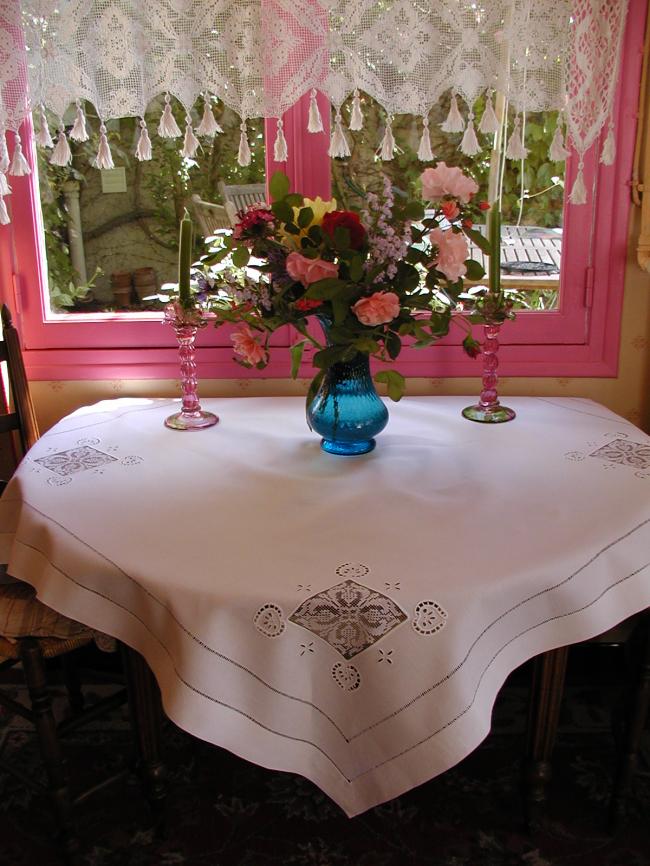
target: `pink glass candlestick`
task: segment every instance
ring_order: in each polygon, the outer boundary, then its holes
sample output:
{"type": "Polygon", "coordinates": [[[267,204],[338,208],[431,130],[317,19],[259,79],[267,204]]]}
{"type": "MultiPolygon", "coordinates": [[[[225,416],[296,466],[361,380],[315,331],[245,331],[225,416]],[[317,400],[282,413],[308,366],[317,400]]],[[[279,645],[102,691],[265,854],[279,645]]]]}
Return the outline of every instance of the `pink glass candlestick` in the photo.
{"type": "Polygon", "coordinates": [[[461,412],[465,418],[482,423],[501,423],[512,420],[516,417],[515,411],[500,404],[497,391],[498,376],[497,372],[500,324],[493,323],[483,325],[484,339],[482,347],[483,366],[482,389],[478,404],[466,408],[461,412]]]}
{"type": "Polygon", "coordinates": [[[197,393],[197,384],[195,354],[195,338],[199,326],[182,320],[173,315],[172,311],[166,311],[166,320],[170,322],[174,328],[179,344],[182,402],[181,411],[172,415],[165,419],[165,425],[171,429],[180,430],[195,430],[215,425],[219,419],[215,414],[201,409],[197,393]]]}

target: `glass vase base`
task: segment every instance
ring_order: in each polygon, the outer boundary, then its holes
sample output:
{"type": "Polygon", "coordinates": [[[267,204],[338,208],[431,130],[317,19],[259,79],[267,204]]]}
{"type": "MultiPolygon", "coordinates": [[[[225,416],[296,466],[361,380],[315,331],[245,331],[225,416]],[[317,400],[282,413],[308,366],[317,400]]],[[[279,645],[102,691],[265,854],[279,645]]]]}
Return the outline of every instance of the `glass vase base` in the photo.
{"type": "Polygon", "coordinates": [[[321,439],[321,449],[329,453],[344,456],[352,456],[367,453],[375,449],[376,443],[375,438],[370,438],[372,439],[347,442],[346,441],[321,439]]]}
{"type": "Polygon", "coordinates": [[[219,419],[215,414],[205,411],[200,411],[189,413],[181,411],[172,415],[165,419],[165,426],[171,429],[180,430],[195,430],[213,426],[218,423],[219,419]]]}
{"type": "Polygon", "coordinates": [[[515,411],[499,404],[495,406],[484,406],[478,404],[462,409],[462,415],[466,418],[473,421],[483,423],[502,423],[513,420],[516,416],[515,411]]]}

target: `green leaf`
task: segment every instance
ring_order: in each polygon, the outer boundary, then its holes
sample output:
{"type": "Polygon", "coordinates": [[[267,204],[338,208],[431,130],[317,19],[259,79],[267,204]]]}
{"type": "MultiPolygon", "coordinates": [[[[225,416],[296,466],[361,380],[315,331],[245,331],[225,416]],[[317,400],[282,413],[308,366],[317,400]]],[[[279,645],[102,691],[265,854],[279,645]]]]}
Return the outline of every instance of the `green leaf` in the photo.
{"type": "Polygon", "coordinates": [[[310,207],[306,207],[301,209],[298,215],[297,224],[300,228],[305,228],[310,225],[314,217],[313,211],[310,207]]]}
{"type": "Polygon", "coordinates": [[[307,233],[309,238],[317,244],[321,244],[323,237],[321,226],[315,225],[310,227],[307,233]]]}
{"type": "Polygon", "coordinates": [[[412,246],[408,251],[406,257],[406,261],[412,264],[420,263],[424,265],[428,264],[429,260],[429,256],[422,250],[412,246]]]}
{"type": "Polygon", "coordinates": [[[427,288],[432,290],[438,288],[440,282],[440,278],[438,273],[434,268],[430,268],[425,279],[425,284],[427,288]]]}
{"type": "Polygon", "coordinates": [[[249,250],[245,247],[242,246],[235,249],[232,254],[232,258],[233,264],[237,267],[245,267],[249,261],[250,255],[249,250]]]}
{"type": "MultiPolygon", "coordinates": [[[[335,363],[339,362],[345,359],[350,347],[338,345],[328,347],[315,353],[313,360],[314,366],[323,369],[327,369],[335,363]]],[[[354,349],[351,351],[354,353],[354,349]]]]}
{"type": "Polygon", "coordinates": [[[391,331],[389,331],[385,340],[386,349],[390,358],[394,360],[399,354],[401,350],[401,341],[398,335],[391,331]]]}
{"type": "Polygon", "coordinates": [[[303,205],[304,199],[302,195],[298,193],[291,193],[285,197],[285,202],[292,207],[297,207],[299,208],[303,205]]]}
{"type": "Polygon", "coordinates": [[[293,208],[287,204],[285,200],[281,200],[273,203],[271,207],[273,213],[279,220],[285,223],[290,223],[293,219],[293,208]]]}
{"type": "Polygon", "coordinates": [[[348,314],[349,304],[347,299],[342,297],[336,297],[331,300],[334,319],[334,323],[338,325],[344,321],[348,314]]]}
{"type": "Polygon", "coordinates": [[[291,361],[291,374],[292,380],[296,378],[298,374],[305,346],[307,342],[305,339],[297,343],[290,347],[291,361]]]}
{"type": "Polygon", "coordinates": [[[387,385],[388,393],[389,398],[396,402],[400,400],[404,393],[405,389],[405,379],[399,372],[392,370],[387,370],[375,374],[374,379],[375,382],[387,385]]]}
{"type": "Polygon", "coordinates": [[[372,354],[378,351],[380,347],[376,339],[370,336],[360,336],[354,342],[354,347],[360,352],[372,354]]]}
{"type": "Polygon", "coordinates": [[[485,275],[485,269],[475,260],[469,259],[465,261],[466,269],[466,279],[473,281],[480,281],[485,275]]]}
{"type": "Polygon", "coordinates": [[[287,233],[294,235],[300,235],[300,230],[293,222],[289,221],[284,224],[284,228],[287,233]]]}
{"type": "Polygon", "coordinates": [[[409,201],[404,208],[404,214],[407,219],[416,220],[421,220],[424,218],[425,214],[424,206],[420,203],[416,201],[409,201]]]}
{"type": "Polygon", "coordinates": [[[465,235],[484,253],[489,255],[490,251],[490,247],[489,240],[479,231],[475,229],[464,229],[465,235]]]}
{"type": "MultiPolygon", "coordinates": [[[[309,387],[306,398],[306,406],[309,407],[322,383],[324,376],[324,371],[320,370],[312,380],[309,387]]],[[[311,430],[311,425],[309,425],[311,430]]]]}
{"type": "Polygon", "coordinates": [[[363,257],[356,255],[349,261],[349,274],[351,281],[358,282],[363,278],[363,257]]]}
{"type": "Polygon", "coordinates": [[[230,253],[230,249],[222,249],[212,254],[201,258],[201,264],[208,266],[212,266],[220,262],[230,253]]]}
{"type": "Polygon", "coordinates": [[[401,261],[398,266],[398,271],[394,282],[403,290],[407,292],[412,291],[420,285],[420,274],[416,268],[404,261],[401,261]]]}
{"type": "Polygon", "coordinates": [[[346,286],[345,281],[334,278],[327,278],[311,284],[306,294],[306,298],[317,300],[331,300],[340,294],[346,286]]]}
{"type": "Polygon", "coordinates": [[[284,198],[288,195],[290,186],[289,178],[281,171],[276,171],[272,176],[269,185],[269,191],[273,201],[277,201],[284,198]]]}

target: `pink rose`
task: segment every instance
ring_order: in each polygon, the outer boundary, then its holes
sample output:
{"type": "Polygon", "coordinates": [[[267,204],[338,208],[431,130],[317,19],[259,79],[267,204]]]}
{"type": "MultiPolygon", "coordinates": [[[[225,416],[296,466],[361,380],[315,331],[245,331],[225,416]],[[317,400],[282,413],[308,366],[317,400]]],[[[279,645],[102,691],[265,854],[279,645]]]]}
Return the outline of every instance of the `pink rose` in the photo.
{"type": "Polygon", "coordinates": [[[377,292],[367,297],[363,297],[352,306],[352,310],[362,324],[368,326],[374,326],[387,323],[391,321],[399,315],[400,307],[400,302],[398,296],[392,292],[377,292]]]}
{"type": "Polygon", "coordinates": [[[255,366],[259,363],[265,360],[266,354],[265,350],[256,339],[249,326],[244,323],[239,330],[231,334],[231,340],[234,345],[234,352],[238,355],[248,364],[255,366]]]}
{"type": "Polygon", "coordinates": [[[296,252],[291,252],[286,259],[286,268],[287,272],[291,278],[302,283],[306,287],[313,283],[326,278],[336,278],[338,275],[338,265],[334,263],[320,259],[310,259],[296,252]]]}
{"type": "Polygon", "coordinates": [[[467,204],[474,194],[478,192],[479,186],[473,179],[464,174],[460,168],[448,166],[444,161],[438,163],[435,167],[425,169],[421,176],[422,188],[422,195],[425,200],[433,201],[447,195],[452,196],[467,204]]]}
{"type": "Polygon", "coordinates": [[[466,273],[465,261],[469,255],[468,245],[464,235],[450,230],[444,231],[438,227],[430,231],[429,238],[431,243],[438,251],[433,263],[437,270],[443,273],[448,280],[455,282],[466,273]]]}

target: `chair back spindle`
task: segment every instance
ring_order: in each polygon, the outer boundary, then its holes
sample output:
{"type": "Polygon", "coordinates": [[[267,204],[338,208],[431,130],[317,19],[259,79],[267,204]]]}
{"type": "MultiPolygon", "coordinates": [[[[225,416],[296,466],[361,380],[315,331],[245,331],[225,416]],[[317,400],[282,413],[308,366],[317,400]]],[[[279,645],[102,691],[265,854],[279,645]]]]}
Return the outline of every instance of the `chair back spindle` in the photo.
{"type": "Polygon", "coordinates": [[[9,433],[17,431],[23,455],[39,439],[39,431],[21,350],[18,332],[13,324],[10,310],[6,305],[2,305],[1,314],[3,339],[0,343],[0,362],[6,363],[10,402],[6,400],[6,394],[0,412],[0,433],[9,433]]]}

